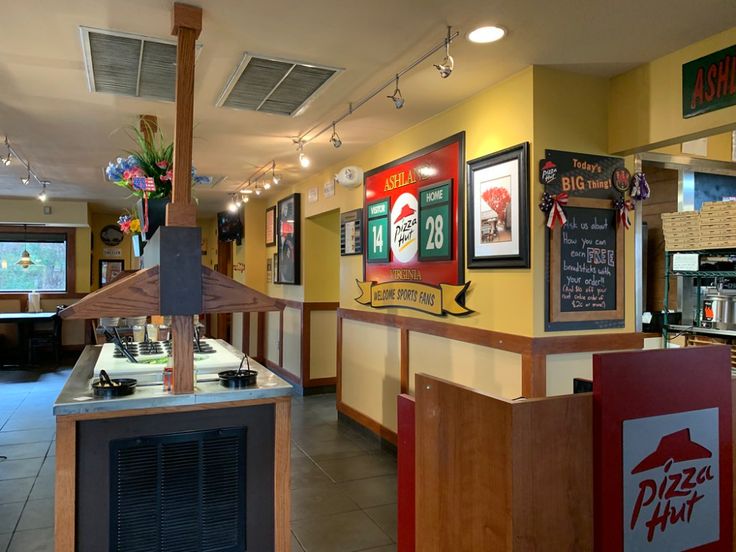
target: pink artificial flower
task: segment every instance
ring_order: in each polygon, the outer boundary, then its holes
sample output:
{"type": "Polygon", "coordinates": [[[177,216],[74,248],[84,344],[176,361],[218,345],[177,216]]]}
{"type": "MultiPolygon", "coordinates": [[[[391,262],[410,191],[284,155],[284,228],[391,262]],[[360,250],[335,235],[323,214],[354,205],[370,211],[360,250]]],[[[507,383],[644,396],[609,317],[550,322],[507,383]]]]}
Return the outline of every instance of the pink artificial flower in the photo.
{"type": "Polygon", "coordinates": [[[165,175],[164,175],[159,178],[163,181],[169,181],[171,180],[173,176],[173,172],[170,170],[168,170],[165,175]]]}
{"type": "Polygon", "coordinates": [[[165,170],[168,166],[168,162],[165,160],[161,160],[163,161],[159,161],[155,164],[160,168],[165,170]]]}
{"type": "Polygon", "coordinates": [[[130,230],[130,227],[131,221],[129,220],[119,224],[120,228],[122,232],[127,234],[130,230]]]}
{"type": "Polygon", "coordinates": [[[132,171],[128,170],[125,170],[123,173],[123,179],[126,180],[126,181],[131,179],[133,175],[132,171]]]}

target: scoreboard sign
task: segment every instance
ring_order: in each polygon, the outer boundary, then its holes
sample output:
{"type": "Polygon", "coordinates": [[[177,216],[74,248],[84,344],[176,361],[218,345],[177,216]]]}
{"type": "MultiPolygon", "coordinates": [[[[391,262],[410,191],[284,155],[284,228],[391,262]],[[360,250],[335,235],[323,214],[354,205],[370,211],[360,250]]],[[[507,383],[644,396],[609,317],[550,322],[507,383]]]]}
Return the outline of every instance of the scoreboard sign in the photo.
{"type": "Polygon", "coordinates": [[[462,216],[462,173],[464,158],[464,133],[460,133],[420,151],[365,173],[365,239],[364,266],[365,282],[359,283],[362,295],[355,300],[374,307],[400,307],[411,308],[438,315],[469,313],[462,305],[462,296],[467,287],[464,283],[462,216]]]}

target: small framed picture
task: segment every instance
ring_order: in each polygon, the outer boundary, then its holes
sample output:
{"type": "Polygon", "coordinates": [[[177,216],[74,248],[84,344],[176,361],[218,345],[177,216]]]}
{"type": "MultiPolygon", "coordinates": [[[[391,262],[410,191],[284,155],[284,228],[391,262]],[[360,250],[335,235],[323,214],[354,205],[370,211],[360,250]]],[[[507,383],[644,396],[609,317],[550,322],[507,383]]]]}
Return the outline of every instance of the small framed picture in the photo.
{"type": "Polygon", "coordinates": [[[467,218],[468,268],[530,268],[529,198],[528,143],[518,145],[468,162],[467,197],[467,218]]]}
{"type": "Polygon", "coordinates": [[[269,284],[273,279],[272,260],[273,259],[269,258],[266,261],[266,280],[269,284]]]}
{"type": "Polygon", "coordinates": [[[99,262],[99,286],[102,287],[112,282],[124,269],[124,260],[119,260],[101,259],[99,262]]]}
{"type": "Polygon", "coordinates": [[[272,269],[272,280],[271,278],[272,283],[278,283],[278,255],[276,252],[273,256],[272,269]]]}
{"type": "Polygon", "coordinates": [[[265,216],[265,244],[267,247],[276,246],[276,206],[273,206],[266,209],[265,216]]]}
{"type": "Polygon", "coordinates": [[[278,277],[277,283],[281,284],[300,285],[300,194],[296,193],[278,201],[277,206],[277,217],[278,277]]]}

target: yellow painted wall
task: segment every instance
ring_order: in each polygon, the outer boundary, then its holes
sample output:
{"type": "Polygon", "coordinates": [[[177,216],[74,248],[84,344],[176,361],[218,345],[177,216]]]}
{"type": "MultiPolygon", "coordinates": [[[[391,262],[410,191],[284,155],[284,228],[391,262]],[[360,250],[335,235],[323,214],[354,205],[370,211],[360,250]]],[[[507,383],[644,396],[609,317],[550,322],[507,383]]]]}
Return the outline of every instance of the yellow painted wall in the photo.
{"type": "Polygon", "coordinates": [[[397,430],[396,405],[396,397],[400,392],[400,331],[394,328],[348,320],[343,320],[342,377],[342,401],[359,412],[393,430],[397,430]]]}
{"type": "Polygon", "coordinates": [[[686,140],[718,133],[736,128],[736,105],[687,119],[682,118],[682,64],[730,46],[736,43],[736,27],[718,34],[645,64],[612,79],[609,109],[609,151],[616,153],[629,153],[657,148],[686,140]]]}
{"type": "Polygon", "coordinates": [[[304,260],[304,301],[335,302],[339,300],[340,278],[340,211],[336,209],[325,213],[306,218],[304,222],[304,236],[302,240],[304,260]]]}
{"type": "MultiPolygon", "coordinates": [[[[707,154],[701,157],[709,160],[732,162],[732,150],[733,132],[726,132],[707,137],[707,154]]],[[[682,148],[682,144],[677,144],[651,150],[657,153],[661,153],[676,156],[683,155],[682,148]]],[[[701,156],[692,156],[700,158],[701,156]]]]}

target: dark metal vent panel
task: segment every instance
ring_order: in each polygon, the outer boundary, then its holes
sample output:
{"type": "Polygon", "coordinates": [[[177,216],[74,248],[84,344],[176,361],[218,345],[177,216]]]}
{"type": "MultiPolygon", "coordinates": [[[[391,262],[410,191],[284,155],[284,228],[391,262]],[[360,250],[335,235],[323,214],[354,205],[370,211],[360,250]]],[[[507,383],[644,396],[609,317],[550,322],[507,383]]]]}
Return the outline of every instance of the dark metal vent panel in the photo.
{"type": "Polygon", "coordinates": [[[114,552],[241,552],[245,549],[245,446],[246,428],[224,430],[212,430],[173,435],[111,441],[110,550],[114,552]]]}
{"type": "Polygon", "coordinates": [[[217,106],[258,111],[292,116],[298,115],[307,104],[342,70],[337,68],[318,66],[293,61],[253,56],[246,54],[226,85],[217,102],[217,106]]]}
{"type": "MultiPolygon", "coordinates": [[[[119,33],[106,30],[80,27],[85,63],[90,91],[135,97],[140,97],[173,102],[175,97],[176,42],[127,33],[119,33]]],[[[197,45],[197,55],[201,49],[201,45],[197,45]]]]}

